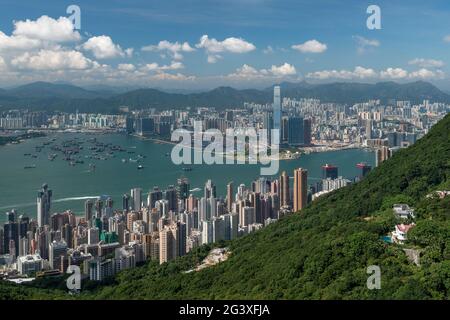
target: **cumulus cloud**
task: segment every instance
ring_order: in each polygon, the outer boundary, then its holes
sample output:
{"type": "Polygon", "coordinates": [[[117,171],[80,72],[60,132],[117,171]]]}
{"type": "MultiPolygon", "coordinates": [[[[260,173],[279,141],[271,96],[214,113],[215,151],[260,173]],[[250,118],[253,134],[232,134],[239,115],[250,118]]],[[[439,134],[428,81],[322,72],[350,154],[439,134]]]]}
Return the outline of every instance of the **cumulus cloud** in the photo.
{"type": "Polygon", "coordinates": [[[376,77],[377,73],[373,69],[369,68],[365,68],[360,66],[356,66],[354,70],[325,70],[308,73],[306,77],[309,78],[322,80],[327,79],[364,79],[376,77]]]}
{"type": "Polygon", "coordinates": [[[432,71],[425,68],[422,68],[418,70],[410,73],[409,76],[409,78],[416,79],[441,79],[445,77],[445,75],[443,71],[442,70],[438,70],[432,71]]]}
{"type": "Polygon", "coordinates": [[[423,68],[439,68],[443,66],[444,66],[444,62],[440,60],[430,59],[416,58],[414,59],[409,61],[408,63],[411,65],[416,65],[423,68]]]}
{"type": "Polygon", "coordinates": [[[24,21],[18,21],[14,22],[14,29],[13,34],[14,36],[25,37],[31,39],[36,39],[46,41],[58,42],[77,41],[81,39],[80,34],[74,30],[73,25],[69,19],[65,17],[61,17],[57,20],[45,15],[34,21],[28,19],[24,21]]]}
{"type": "Polygon", "coordinates": [[[203,35],[200,39],[196,46],[198,48],[203,48],[206,52],[208,56],[208,63],[214,63],[221,58],[220,52],[221,53],[227,52],[232,53],[246,53],[252,51],[256,49],[255,45],[241,38],[230,37],[223,40],[224,41],[219,41],[214,38],[209,39],[208,35],[203,35]]]}
{"type": "Polygon", "coordinates": [[[374,39],[368,39],[361,36],[354,36],[353,38],[355,39],[357,46],[357,52],[361,54],[365,52],[371,48],[378,47],[380,46],[380,42],[378,40],[374,39]]]}
{"type": "Polygon", "coordinates": [[[269,78],[282,78],[292,76],[296,74],[296,70],[294,66],[287,63],[285,63],[279,66],[272,65],[270,69],[257,69],[247,64],[245,64],[234,72],[226,76],[229,78],[239,79],[246,80],[258,79],[269,78]]]}
{"type": "Polygon", "coordinates": [[[292,49],[299,51],[303,53],[321,53],[327,50],[327,45],[320,42],[314,39],[313,40],[309,40],[301,44],[294,45],[293,44],[292,49]]]}
{"type": "Polygon", "coordinates": [[[98,59],[105,59],[119,57],[128,56],[132,55],[133,50],[131,48],[124,50],[117,44],[115,44],[109,36],[101,35],[103,36],[96,36],[92,37],[81,46],[82,49],[89,51],[98,59]]]}
{"type": "Polygon", "coordinates": [[[70,69],[81,70],[86,69],[92,66],[93,62],[87,58],[80,52],[74,50],[60,51],[47,50],[41,49],[37,54],[29,53],[25,53],[15,58],[11,61],[11,65],[19,69],[42,70],[61,70],[70,69]]]}
{"type": "Polygon", "coordinates": [[[272,65],[270,71],[274,76],[277,76],[281,77],[290,75],[294,75],[296,74],[296,70],[294,66],[290,64],[286,63],[283,64],[279,66],[272,65]]]}
{"type": "Polygon", "coordinates": [[[176,70],[184,68],[184,66],[181,62],[177,62],[173,61],[170,65],[163,65],[161,66],[157,63],[152,63],[146,64],[143,66],[141,68],[142,71],[152,71],[159,72],[167,70],[176,70]]]}
{"type": "Polygon", "coordinates": [[[390,67],[380,71],[373,70],[375,69],[358,66],[351,70],[322,70],[308,73],[306,77],[311,79],[324,80],[334,79],[351,80],[379,79],[386,80],[386,79],[393,80],[416,79],[433,79],[442,78],[446,75],[440,70],[433,71],[423,68],[416,71],[410,72],[401,68],[394,68],[390,67]]]}
{"type": "Polygon", "coordinates": [[[117,69],[121,71],[133,71],[137,68],[132,64],[118,64],[117,69]]]}
{"type": "Polygon", "coordinates": [[[187,42],[182,43],[176,42],[173,43],[166,40],[162,40],[156,45],[151,45],[142,47],[142,51],[155,51],[168,52],[172,58],[176,60],[180,60],[183,59],[182,51],[183,52],[191,52],[196,50],[187,42]]]}
{"type": "Polygon", "coordinates": [[[380,72],[380,76],[381,78],[396,79],[402,79],[407,77],[408,76],[408,72],[405,70],[401,68],[392,68],[390,67],[380,72]]]}

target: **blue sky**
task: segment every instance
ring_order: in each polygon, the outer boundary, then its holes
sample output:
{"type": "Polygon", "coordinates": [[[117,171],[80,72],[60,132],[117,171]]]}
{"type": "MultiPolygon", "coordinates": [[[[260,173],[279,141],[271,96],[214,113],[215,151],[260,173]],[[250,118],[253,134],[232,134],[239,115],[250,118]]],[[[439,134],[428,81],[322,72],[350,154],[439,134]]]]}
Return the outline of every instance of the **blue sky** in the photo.
{"type": "Polygon", "coordinates": [[[446,1],[393,1],[279,0],[139,1],[135,0],[123,1],[32,1],[0,1],[0,87],[39,80],[72,82],[78,84],[136,85],[169,88],[209,88],[221,85],[231,85],[237,87],[262,87],[283,80],[317,82],[346,81],[373,82],[391,80],[402,82],[424,80],[432,82],[446,90],[450,90],[449,74],[450,28],[450,3],[446,1]],[[67,30],[66,8],[71,4],[78,5],[81,11],[81,30],[67,30]],[[381,30],[370,30],[366,27],[367,7],[373,4],[381,8],[381,30]]]}

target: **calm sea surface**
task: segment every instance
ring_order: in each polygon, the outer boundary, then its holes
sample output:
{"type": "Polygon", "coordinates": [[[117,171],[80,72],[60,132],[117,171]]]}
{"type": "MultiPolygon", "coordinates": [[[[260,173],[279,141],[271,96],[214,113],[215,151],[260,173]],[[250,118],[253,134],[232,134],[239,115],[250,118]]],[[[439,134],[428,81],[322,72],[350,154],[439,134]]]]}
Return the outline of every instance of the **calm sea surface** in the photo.
{"type": "MultiPolygon", "coordinates": [[[[130,136],[118,134],[99,135],[76,133],[56,133],[44,137],[27,140],[17,145],[0,146],[0,221],[4,221],[6,211],[15,209],[34,218],[36,214],[36,199],[37,191],[43,183],[47,183],[53,192],[52,212],[70,209],[79,215],[83,212],[85,198],[106,195],[113,197],[116,207],[121,207],[121,198],[124,193],[129,193],[132,187],[142,187],[144,194],[155,185],[163,189],[170,185],[176,184],[177,178],[184,176],[189,179],[192,193],[198,195],[202,194],[197,188],[202,189],[206,180],[211,178],[216,185],[218,195],[225,196],[227,183],[232,180],[236,186],[242,183],[248,185],[260,175],[260,165],[192,165],[192,171],[183,171],[182,166],[174,165],[169,157],[173,146],[168,144],[160,144],[130,136]],[[73,165],[63,159],[62,153],[49,149],[53,146],[61,146],[62,142],[69,140],[80,141],[83,148],[77,156],[80,163],[73,165]],[[108,149],[99,153],[103,159],[88,158],[95,152],[89,148],[96,145],[88,140],[96,137],[98,142],[120,146],[126,151],[116,151],[111,155],[107,155],[108,149]],[[53,139],[57,139],[50,144],[44,146],[40,152],[36,151],[36,146],[42,146],[53,139]],[[54,153],[58,154],[54,160],[50,161],[48,156],[54,153]],[[135,160],[142,155],[139,163],[129,161],[130,158],[135,160]],[[137,169],[138,163],[145,167],[141,170],[137,169]],[[90,163],[96,166],[94,170],[90,167],[90,163]],[[36,166],[25,170],[25,166],[36,166]],[[127,163],[121,160],[128,159],[127,163]]],[[[339,174],[350,179],[357,175],[356,164],[362,161],[374,166],[374,153],[363,150],[352,149],[305,155],[296,160],[280,161],[280,172],[286,170],[291,177],[294,169],[300,167],[308,169],[309,183],[314,183],[321,178],[321,165],[328,163],[339,166],[339,174]]]]}

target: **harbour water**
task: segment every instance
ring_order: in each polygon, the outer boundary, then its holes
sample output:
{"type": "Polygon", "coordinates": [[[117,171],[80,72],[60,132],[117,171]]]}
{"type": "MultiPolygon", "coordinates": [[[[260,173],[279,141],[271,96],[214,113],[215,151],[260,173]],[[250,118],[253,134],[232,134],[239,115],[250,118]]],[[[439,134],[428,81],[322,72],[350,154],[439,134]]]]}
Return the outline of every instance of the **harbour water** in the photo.
{"type": "MultiPolygon", "coordinates": [[[[43,183],[47,183],[53,191],[52,213],[69,209],[78,214],[83,214],[85,199],[105,195],[112,197],[117,208],[121,208],[121,198],[124,193],[129,193],[132,187],[142,187],[144,195],[155,186],[165,189],[169,185],[174,185],[181,176],[188,177],[192,194],[200,196],[205,182],[210,178],[216,184],[218,195],[224,197],[227,183],[232,180],[236,186],[242,183],[248,185],[260,176],[260,166],[251,164],[237,165],[190,165],[191,171],[183,170],[186,166],[173,164],[170,155],[173,145],[163,144],[121,134],[56,133],[43,137],[27,140],[15,145],[0,146],[0,221],[5,221],[4,213],[14,208],[21,214],[26,214],[32,218],[36,216],[36,202],[37,191],[43,183]],[[81,141],[82,150],[76,156],[78,161],[63,160],[64,155],[51,149],[52,146],[61,146],[63,141],[81,141]],[[93,137],[99,143],[119,146],[124,150],[106,153],[107,149],[96,160],[91,149],[93,137]],[[55,152],[57,156],[52,159],[55,152]],[[142,168],[138,169],[139,164],[142,168]]],[[[356,164],[362,161],[374,166],[374,153],[359,149],[345,150],[302,155],[299,159],[280,161],[279,175],[284,169],[291,177],[294,169],[300,167],[308,169],[309,183],[312,184],[321,179],[321,166],[327,163],[339,166],[339,175],[351,179],[357,175],[356,164]]]]}

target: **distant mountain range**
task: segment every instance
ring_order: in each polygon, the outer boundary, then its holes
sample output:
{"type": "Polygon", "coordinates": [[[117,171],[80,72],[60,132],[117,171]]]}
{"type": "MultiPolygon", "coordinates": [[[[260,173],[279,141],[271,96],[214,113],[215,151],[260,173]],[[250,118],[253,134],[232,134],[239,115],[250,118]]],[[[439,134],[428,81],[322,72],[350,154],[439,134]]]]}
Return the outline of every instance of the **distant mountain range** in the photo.
{"type": "MultiPolygon", "coordinates": [[[[128,106],[132,108],[145,108],[149,107],[159,109],[172,108],[177,109],[189,107],[215,107],[219,109],[230,107],[241,107],[244,102],[271,103],[273,95],[272,90],[273,86],[262,90],[252,89],[239,90],[229,87],[221,87],[208,91],[193,93],[187,93],[167,92],[162,90],[149,88],[127,91],[121,88],[104,86],[94,86],[87,89],[68,84],[41,82],[36,82],[10,89],[0,89],[0,110],[6,110],[15,108],[22,109],[26,108],[38,110],[61,111],[100,112],[117,112],[119,106],[128,106]]],[[[383,103],[392,100],[409,100],[413,102],[419,102],[425,99],[438,102],[450,102],[450,96],[428,82],[418,81],[404,84],[400,84],[393,82],[382,82],[374,84],[341,82],[322,84],[310,84],[306,82],[293,83],[287,82],[281,83],[282,96],[293,98],[317,98],[324,102],[348,103],[349,104],[366,101],[372,99],[380,99],[383,103]]]]}

